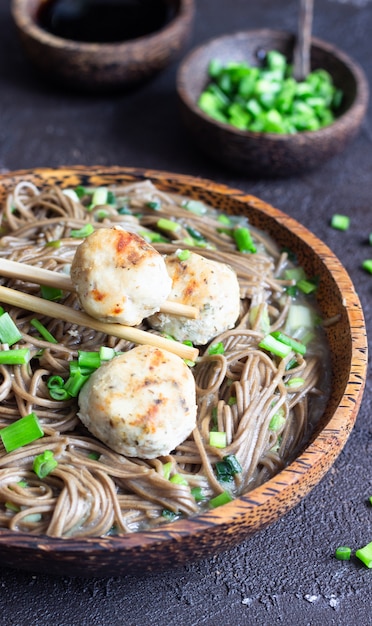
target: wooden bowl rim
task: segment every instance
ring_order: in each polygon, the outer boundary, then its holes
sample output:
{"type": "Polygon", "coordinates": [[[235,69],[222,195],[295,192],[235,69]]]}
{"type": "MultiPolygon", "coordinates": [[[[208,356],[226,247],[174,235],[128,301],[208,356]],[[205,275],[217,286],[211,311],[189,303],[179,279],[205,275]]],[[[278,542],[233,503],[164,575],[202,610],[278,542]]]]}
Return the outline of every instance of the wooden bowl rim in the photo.
{"type": "Polygon", "coordinates": [[[242,30],[211,38],[189,51],[178,67],[176,79],[176,87],[179,98],[194,114],[202,119],[211,127],[219,128],[225,132],[239,137],[267,139],[271,142],[284,143],[288,141],[302,143],[308,138],[326,138],[338,132],[339,128],[343,127],[349,122],[363,118],[367,109],[369,98],[369,87],[367,78],[361,66],[347,54],[334,45],[316,37],[311,37],[312,47],[317,48],[337,58],[350,72],[354,78],[356,86],[356,96],[351,106],[338,117],[330,125],[317,130],[300,132],[295,134],[283,134],[264,132],[244,131],[211,118],[198,107],[189,95],[188,86],[185,77],[186,71],[191,64],[195,62],[200,54],[211,45],[237,39],[245,39],[250,36],[266,38],[271,35],[285,41],[296,38],[294,34],[288,31],[265,28],[260,29],[242,30]]]}
{"type": "MultiPolygon", "coordinates": [[[[364,390],[367,365],[367,341],[361,304],[349,276],[341,263],[329,247],[293,218],[256,197],[225,185],[201,178],[158,170],[112,166],[89,166],[75,165],[52,168],[39,168],[13,171],[0,175],[0,195],[8,179],[20,179],[41,176],[47,185],[48,180],[56,184],[67,177],[88,177],[92,185],[96,176],[102,184],[114,184],[114,179],[122,176],[142,180],[148,178],[160,184],[162,180],[179,187],[185,185],[195,194],[207,191],[213,194],[232,197],[234,201],[246,204],[277,222],[285,229],[292,231],[299,238],[312,247],[316,246],[317,254],[336,283],[343,285],[342,298],[350,328],[351,342],[350,368],[347,381],[340,402],[327,424],[316,437],[295,460],[267,482],[228,504],[193,518],[166,524],[157,530],[127,534],[122,536],[78,538],[58,538],[37,536],[0,529],[0,551],[14,547],[34,553],[35,559],[40,552],[67,559],[79,556],[92,559],[99,566],[100,555],[104,559],[107,552],[114,553],[119,561],[127,557],[134,559],[157,559],[156,551],[166,542],[178,545],[189,538],[197,540],[213,531],[221,532],[222,545],[230,524],[247,522],[251,513],[256,509],[267,513],[267,507],[279,507],[281,493],[293,496],[286,510],[298,503],[321,479],[331,466],[345,445],[356,419],[364,390]],[[310,482],[306,482],[306,473],[314,472],[310,482]],[[292,490],[301,487],[305,480],[304,489],[299,493],[292,490]],[[150,550],[150,556],[144,550],[150,550]]],[[[255,528],[254,532],[281,517],[282,513],[255,528]]]]}
{"type": "Polygon", "coordinates": [[[120,42],[106,43],[82,42],[61,38],[41,28],[29,14],[28,8],[29,0],[11,0],[11,12],[15,23],[20,30],[31,38],[46,46],[67,51],[87,53],[110,53],[121,54],[125,53],[134,55],[137,49],[143,50],[143,46],[155,47],[163,42],[171,40],[184,30],[193,18],[195,11],[195,0],[179,0],[179,8],[177,13],[170,22],[161,29],[150,34],[131,40],[120,42]]]}

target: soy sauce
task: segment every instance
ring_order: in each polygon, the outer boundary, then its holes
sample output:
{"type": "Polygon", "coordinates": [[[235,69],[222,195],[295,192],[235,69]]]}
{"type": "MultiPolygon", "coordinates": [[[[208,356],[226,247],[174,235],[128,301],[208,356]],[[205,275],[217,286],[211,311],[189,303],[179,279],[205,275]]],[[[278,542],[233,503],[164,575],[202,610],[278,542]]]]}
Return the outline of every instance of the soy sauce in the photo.
{"type": "Polygon", "coordinates": [[[41,5],[37,17],[37,22],[41,28],[61,38],[83,42],[112,43],[130,40],[155,32],[165,26],[171,20],[175,13],[174,4],[168,0],[45,0],[41,5]]]}

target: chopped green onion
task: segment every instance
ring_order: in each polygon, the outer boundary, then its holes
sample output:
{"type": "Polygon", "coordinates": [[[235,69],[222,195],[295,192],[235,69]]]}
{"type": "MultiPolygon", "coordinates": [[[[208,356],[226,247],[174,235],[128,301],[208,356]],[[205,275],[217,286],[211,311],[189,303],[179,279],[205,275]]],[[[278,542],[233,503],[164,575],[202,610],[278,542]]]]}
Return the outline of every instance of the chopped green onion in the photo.
{"type": "Polygon", "coordinates": [[[78,363],[81,368],[97,369],[101,364],[100,351],[84,351],[80,350],[78,353],[78,363]]]}
{"type": "Polygon", "coordinates": [[[61,244],[61,240],[53,240],[45,243],[45,246],[48,247],[60,248],[61,244]]]}
{"type": "Polygon", "coordinates": [[[186,479],[180,474],[175,474],[169,479],[171,483],[180,485],[184,486],[188,486],[188,483],[186,479]]]}
{"type": "Polygon", "coordinates": [[[286,384],[287,387],[299,387],[303,385],[304,385],[305,381],[303,378],[299,377],[293,377],[288,380],[286,384]]]}
{"type": "Polygon", "coordinates": [[[150,201],[146,203],[146,206],[151,209],[157,211],[161,209],[161,204],[160,200],[153,200],[155,201],[150,201]]]}
{"type": "Polygon", "coordinates": [[[54,456],[53,451],[47,450],[41,454],[35,457],[33,463],[33,470],[39,478],[43,479],[53,471],[58,465],[58,463],[54,456]]]}
{"type": "Polygon", "coordinates": [[[368,238],[369,244],[370,245],[372,246],[372,233],[370,233],[368,238]]]}
{"type": "Polygon", "coordinates": [[[6,452],[10,452],[28,444],[44,436],[44,434],[36,414],[32,412],[0,430],[0,435],[6,452]]]}
{"type": "Polygon", "coordinates": [[[70,236],[74,238],[84,238],[88,236],[94,232],[94,228],[92,224],[90,223],[86,223],[82,228],[78,229],[72,229],[70,232],[70,236]]]}
{"type": "Polygon", "coordinates": [[[314,325],[314,321],[312,312],[307,306],[299,304],[293,304],[289,309],[285,329],[286,333],[291,336],[299,329],[313,329],[314,325]]]}
{"type": "Polygon", "coordinates": [[[69,377],[64,386],[64,389],[68,392],[69,396],[73,397],[77,397],[80,391],[89,378],[91,374],[84,375],[78,370],[74,375],[69,377]]]}
{"type": "Polygon", "coordinates": [[[252,238],[251,234],[248,228],[242,227],[238,227],[233,230],[233,235],[238,250],[243,253],[255,253],[257,250],[252,238]]]}
{"type": "Polygon", "coordinates": [[[364,547],[357,550],[356,550],[355,554],[368,568],[372,568],[372,542],[371,542],[365,546],[364,547]]]}
{"type": "Polygon", "coordinates": [[[206,206],[203,202],[195,200],[186,200],[181,203],[181,206],[190,212],[191,212],[197,215],[201,216],[205,214],[207,210],[206,206]]]}
{"type": "Polygon", "coordinates": [[[276,339],[287,346],[290,346],[293,351],[302,355],[306,354],[306,346],[302,343],[285,334],[280,331],[274,331],[270,334],[276,339]]]}
{"type": "Polygon", "coordinates": [[[56,344],[58,342],[53,336],[41,322],[35,318],[33,318],[30,323],[40,334],[46,341],[56,344]]]}
{"type": "Polygon", "coordinates": [[[42,284],[40,288],[41,290],[41,294],[42,298],[43,298],[50,301],[55,301],[61,299],[62,295],[62,290],[58,288],[43,285],[42,284]]]}
{"type": "Polygon", "coordinates": [[[170,232],[174,232],[179,231],[181,227],[180,224],[174,221],[164,218],[160,218],[157,222],[157,227],[162,230],[164,230],[170,232]]]}
{"type": "Polygon", "coordinates": [[[369,502],[372,506],[372,497],[371,495],[368,499],[369,502]]]}
{"type": "Polygon", "coordinates": [[[90,453],[89,451],[88,457],[90,460],[97,461],[100,459],[101,455],[101,454],[95,451],[91,451],[90,453]]]}
{"type": "Polygon", "coordinates": [[[231,495],[226,491],[223,492],[209,501],[209,507],[212,508],[216,508],[220,506],[228,503],[232,501],[233,499],[231,495]]]}
{"type": "Polygon", "coordinates": [[[262,341],[258,344],[260,348],[270,352],[276,356],[281,357],[279,358],[284,358],[290,353],[292,349],[290,345],[285,344],[277,339],[271,334],[264,336],[262,341]]]}
{"type": "Polygon", "coordinates": [[[205,500],[205,497],[203,493],[202,492],[202,488],[200,487],[194,487],[190,489],[191,494],[194,498],[196,502],[199,502],[205,500]]]}
{"type": "Polygon", "coordinates": [[[107,204],[108,200],[108,189],[105,187],[97,187],[93,192],[91,201],[90,208],[92,208],[96,206],[107,204]]]}
{"type": "Polygon", "coordinates": [[[228,405],[231,406],[236,405],[237,403],[237,398],[235,396],[231,396],[228,400],[228,405]]]}
{"type": "Polygon", "coordinates": [[[331,226],[335,229],[343,231],[349,230],[348,229],[350,225],[350,219],[348,216],[339,214],[334,214],[331,219],[331,226]]]}
{"type": "Polygon", "coordinates": [[[0,351],[0,365],[23,365],[28,363],[31,357],[31,353],[29,348],[23,348],[21,349],[16,349],[6,350],[0,351]]]}
{"type": "Polygon", "coordinates": [[[209,435],[209,444],[211,447],[220,448],[225,448],[227,444],[227,437],[226,432],[216,431],[211,431],[209,435]]]}
{"type": "Polygon", "coordinates": [[[297,267],[293,268],[289,268],[285,270],[284,275],[285,279],[287,280],[291,280],[297,282],[302,280],[306,280],[307,277],[305,272],[303,268],[301,267],[297,267]]]}
{"type": "Polygon", "coordinates": [[[217,342],[219,343],[212,344],[208,349],[208,355],[211,355],[224,354],[225,349],[224,346],[223,342],[217,342]]]}
{"type": "Polygon", "coordinates": [[[371,273],[372,275],[372,259],[367,259],[362,262],[362,268],[369,273],[371,273]]]}
{"type": "Polygon", "coordinates": [[[116,356],[116,352],[113,348],[106,346],[101,346],[99,352],[99,357],[100,361],[107,361],[111,360],[116,356]]]}
{"type": "Polygon", "coordinates": [[[182,249],[184,250],[178,250],[176,253],[177,256],[180,261],[186,261],[191,255],[191,251],[186,249],[182,249]]]}
{"type": "Polygon", "coordinates": [[[273,415],[270,421],[269,426],[269,430],[276,432],[280,430],[281,430],[285,423],[285,419],[283,410],[281,409],[273,415]]]}
{"type": "Polygon", "coordinates": [[[8,312],[3,312],[0,316],[0,339],[1,343],[6,344],[10,346],[16,343],[22,339],[22,335],[18,329],[16,325],[10,316],[8,312]]]}
{"type": "Polygon", "coordinates": [[[351,554],[351,548],[347,546],[338,546],[335,551],[335,555],[336,559],[341,560],[350,560],[351,554]]]}
{"type": "Polygon", "coordinates": [[[163,475],[165,479],[169,480],[172,467],[172,462],[168,462],[164,464],[163,465],[163,475]]]}
{"type": "Polygon", "coordinates": [[[219,214],[217,221],[221,223],[226,225],[230,225],[231,224],[231,220],[229,217],[224,214],[219,214]]]}
{"type": "Polygon", "coordinates": [[[233,480],[234,475],[242,472],[242,468],[240,464],[234,454],[224,456],[222,461],[216,462],[216,471],[218,480],[223,482],[233,480]]]}
{"type": "Polygon", "coordinates": [[[177,513],[174,512],[167,509],[164,509],[162,512],[162,517],[163,517],[170,521],[174,520],[177,516],[177,513]]]}
{"type": "Polygon", "coordinates": [[[20,507],[14,503],[9,501],[8,501],[4,503],[5,508],[9,510],[14,512],[18,512],[20,511],[20,507]]]}
{"type": "Polygon", "coordinates": [[[74,190],[79,199],[80,199],[89,193],[86,189],[86,188],[80,185],[76,187],[75,188],[74,190]]]}
{"type": "Polygon", "coordinates": [[[297,282],[297,286],[303,293],[308,294],[312,293],[317,290],[318,285],[317,285],[315,281],[302,279],[297,282]]]}

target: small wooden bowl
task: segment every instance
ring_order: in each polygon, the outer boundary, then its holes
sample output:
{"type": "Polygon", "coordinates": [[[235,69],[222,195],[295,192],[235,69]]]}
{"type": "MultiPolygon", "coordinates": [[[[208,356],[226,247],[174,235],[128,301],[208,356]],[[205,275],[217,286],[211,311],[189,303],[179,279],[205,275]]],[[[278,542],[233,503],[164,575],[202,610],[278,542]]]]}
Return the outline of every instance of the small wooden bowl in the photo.
{"type": "Polygon", "coordinates": [[[281,51],[289,60],[293,57],[295,36],[286,32],[264,29],[236,33],[213,39],[190,52],[182,62],[178,70],[177,85],[181,116],[189,134],[203,152],[223,165],[249,175],[257,174],[262,176],[291,175],[317,167],[336,154],[341,152],[358,131],[364,117],[368,102],[368,84],[362,69],[345,54],[333,46],[317,39],[312,38],[311,55],[311,69],[322,68],[330,73],[336,86],[343,91],[344,97],[339,116],[333,124],[319,130],[284,135],[243,131],[214,120],[206,115],[197,105],[198,97],[208,82],[207,69],[211,59],[218,59],[223,64],[233,61],[245,61],[259,66],[258,53],[271,50],[281,51]]]}
{"type": "Polygon", "coordinates": [[[65,39],[53,35],[40,27],[36,19],[42,0],[12,0],[11,9],[16,28],[26,54],[34,65],[53,82],[84,91],[100,91],[134,86],[144,82],[158,73],[179,56],[191,35],[195,11],[194,0],[168,0],[174,9],[174,15],[170,22],[161,29],[146,36],[118,43],[87,43],[65,39]]]}
{"type": "Polygon", "coordinates": [[[179,193],[208,203],[226,213],[247,216],[251,224],[268,232],[281,246],[289,247],[297,256],[299,262],[308,274],[320,276],[318,299],[322,314],[326,319],[340,315],[339,321],[326,329],[331,355],[331,392],[324,414],[313,435],[297,458],[282,471],[262,485],[230,503],[196,517],[167,524],[157,530],[110,537],[59,539],[0,530],[0,562],[4,566],[48,573],[85,577],[143,573],[174,568],[198,559],[210,557],[237,544],[277,520],[299,502],[319,482],[338,456],[347,440],[356,419],[364,388],[367,363],[367,338],[361,305],[348,275],[339,261],[326,245],[292,218],[255,197],[213,182],[187,176],[149,170],[112,167],[93,167],[78,166],[67,168],[26,170],[0,176],[0,204],[19,181],[26,180],[40,187],[54,185],[65,187],[122,184],[149,179],[165,192],[179,193]]]}

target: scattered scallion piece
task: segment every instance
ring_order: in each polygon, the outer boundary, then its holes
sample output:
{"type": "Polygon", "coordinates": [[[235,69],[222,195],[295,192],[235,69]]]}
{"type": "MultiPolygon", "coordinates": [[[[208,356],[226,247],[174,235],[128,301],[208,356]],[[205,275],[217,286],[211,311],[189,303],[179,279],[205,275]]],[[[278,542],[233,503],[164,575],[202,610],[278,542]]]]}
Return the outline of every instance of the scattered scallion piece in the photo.
{"type": "Polygon", "coordinates": [[[351,556],[351,548],[347,546],[338,546],[335,551],[335,555],[336,559],[341,560],[350,560],[351,556]]]}
{"type": "Polygon", "coordinates": [[[299,377],[293,377],[288,380],[286,384],[287,387],[292,388],[301,387],[303,384],[304,386],[305,381],[303,378],[299,377]]]}
{"type": "Polygon", "coordinates": [[[35,318],[33,318],[30,323],[39,332],[43,339],[44,339],[49,342],[54,344],[59,343],[41,322],[35,318]]]}
{"type": "Polygon", "coordinates": [[[203,493],[202,492],[202,488],[200,487],[192,487],[190,491],[196,502],[199,502],[205,500],[205,497],[203,493]]]}
{"type": "Polygon", "coordinates": [[[99,358],[101,362],[103,361],[107,361],[111,360],[116,356],[116,352],[113,348],[106,346],[101,346],[99,352],[99,358]]]}
{"type": "Polygon", "coordinates": [[[28,363],[31,357],[31,353],[29,348],[22,348],[20,349],[16,349],[6,350],[0,351],[0,365],[24,365],[28,363]]]}
{"type": "Polygon", "coordinates": [[[270,421],[269,426],[269,430],[276,432],[280,430],[281,430],[284,425],[285,421],[284,413],[282,409],[281,409],[273,415],[270,421]]]}
{"type": "Polygon", "coordinates": [[[177,473],[178,474],[175,474],[169,479],[171,483],[180,485],[184,486],[188,486],[188,482],[187,481],[182,475],[177,473]]]}
{"type": "Polygon", "coordinates": [[[302,355],[306,354],[306,346],[302,343],[280,331],[273,331],[270,335],[279,341],[284,344],[290,346],[293,351],[302,355]]]}
{"type": "Polygon", "coordinates": [[[316,282],[313,280],[306,279],[302,279],[297,282],[296,286],[297,286],[299,290],[306,294],[308,294],[312,293],[316,291],[318,286],[316,282]]]}
{"type": "Polygon", "coordinates": [[[88,236],[94,232],[94,228],[92,224],[90,223],[86,223],[82,228],[78,229],[72,229],[70,232],[70,236],[74,238],[84,238],[88,236]]]}
{"type": "Polygon", "coordinates": [[[208,349],[208,355],[211,355],[224,354],[225,349],[224,346],[223,342],[219,342],[212,344],[208,349]]]}
{"type": "Polygon", "coordinates": [[[91,451],[90,453],[89,451],[88,457],[90,460],[97,461],[100,459],[101,455],[101,454],[95,451],[91,451]]]}
{"type": "Polygon", "coordinates": [[[163,517],[169,521],[173,521],[177,516],[178,515],[174,512],[167,509],[164,509],[162,512],[162,517],[163,517]]]}
{"type": "Polygon", "coordinates": [[[3,312],[0,316],[0,339],[1,343],[6,344],[10,346],[13,345],[22,339],[22,335],[14,322],[8,312],[3,312]]]}
{"type": "Polygon", "coordinates": [[[240,464],[235,455],[231,454],[232,455],[227,455],[220,461],[216,462],[216,471],[217,477],[219,481],[224,482],[233,480],[234,475],[242,472],[242,468],[240,464]]]}
{"type": "Polygon", "coordinates": [[[227,444],[227,437],[226,432],[216,431],[211,431],[209,435],[209,444],[211,447],[220,448],[225,448],[227,444]]]}
{"type": "Polygon", "coordinates": [[[10,452],[28,444],[44,436],[44,434],[36,414],[33,412],[4,427],[0,431],[0,435],[6,452],[10,452]]]}
{"type": "Polygon", "coordinates": [[[362,268],[369,273],[372,274],[372,259],[367,259],[362,262],[362,268]]]}
{"type": "Polygon", "coordinates": [[[206,213],[207,209],[206,205],[203,202],[195,200],[186,200],[181,203],[181,206],[190,212],[200,216],[204,215],[206,213]]]}
{"type": "Polygon", "coordinates": [[[216,508],[225,504],[232,502],[233,499],[231,495],[226,491],[223,492],[209,501],[209,507],[212,508],[216,508]]]}
{"type": "Polygon", "coordinates": [[[48,475],[58,466],[58,463],[54,456],[53,451],[47,450],[41,454],[35,457],[33,463],[33,470],[37,476],[41,479],[45,478],[48,475]]]}
{"type": "Polygon", "coordinates": [[[170,462],[168,462],[163,464],[163,475],[165,479],[169,480],[172,467],[172,463],[170,462]]]}
{"type": "Polygon", "coordinates": [[[281,358],[285,358],[292,350],[291,346],[282,342],[277,339],[271,334],[264,336],[261,342],[258,343],[259,347],[281,358]]]}
{"type": "Polygon", "coordinates": [[[85,187],[84,187],[80,185],[76,187],[75,188],[74,190],[79,199],[80,199],[86,195],[88,194],[88,192],[85,187]]]}
{"type": "Polygon", "coordinates": [[[50,396],[55,400],[61,401],[69,399],[70,396],[64,387],[65,382],[63,378],[57,375],[52,375],[54,376],[50,376],[47,382],[47,386],[49,391],[50,396]]]}
{"type": "Polygon", "coordinates": [[[107,204],[108,200],[108,189],[105,187],[97,187],[93,192],[90,206],[91,208],[97,206],[107,204]]]}
{"type": "Polygon", "coordinates": [[[370,543],[363,547],[359,549],[355,552],[356,557],[360,559],[368,568],[372,568],[372,542],[370,542],[370,543]]]}
{"type": "Polygon", "coordinates": [[[186,249],[182,249],[177,251],[176,254],[178,258],[181,262],[188,260],[191,254],[191,251],[186,249]]]}
{"type": "Polygon", "coordinates": [[[83,368],[96,369],[101,365],[100,351],[87,351],[79,350],[78,353],[78,362],[79,366],[83,368]]]}
{"type": "Polygon", "coordinates": [[[157,227],[162,230],[164,230],[168,232],[175,232],[179,230],[180,230],[181,226],[180,224],[172,220],[170,220],[166,218],[160,218],[157,222],[157,227]]]}
{"type": "Polygon", "coordinates": [[[248,228],[242,227],[236,227],[233,232],[233,236],[238,250],[243,253],[255,253],[257,250],[255,245],[253,241],[251,233],[248,228]]]}
{"type": "Polygon", "coordinates": [[[58,288],[47,286],[45,285],[41,285],[40,289],[42,298],[43,298],[50,301],[56,301],[61,299],[62,295],[62,290],[58,288]]]}
{"type": "Polygon", "coordinates": [[[64,389],[68,393],[70,397],[77,397],[80,391],[89,378],[91,374],[83,375],[79,370],[72,376],[70,376],[64,385],[64,389]]]}
{"type": "Polygon", "coordinates": [[[350,219],[348,216],[339,214],[334,214],[331,219],[331,224],[332,228],[343,231],[349,230],[348,229],[350,225],[350,219]]]}

